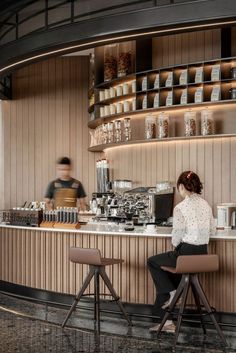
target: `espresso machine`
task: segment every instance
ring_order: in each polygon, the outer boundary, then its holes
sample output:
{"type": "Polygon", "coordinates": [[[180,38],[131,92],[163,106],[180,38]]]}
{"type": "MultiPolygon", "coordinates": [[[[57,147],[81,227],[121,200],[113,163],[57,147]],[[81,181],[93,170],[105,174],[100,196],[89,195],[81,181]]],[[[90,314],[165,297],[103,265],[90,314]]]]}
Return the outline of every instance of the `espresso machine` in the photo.
{"type": "Polygon", "coordinates": [[[236,224],[236,203],[224,203],[217,206],[217,227],[222,228],[228,229],[235,228],[236,224]]]}

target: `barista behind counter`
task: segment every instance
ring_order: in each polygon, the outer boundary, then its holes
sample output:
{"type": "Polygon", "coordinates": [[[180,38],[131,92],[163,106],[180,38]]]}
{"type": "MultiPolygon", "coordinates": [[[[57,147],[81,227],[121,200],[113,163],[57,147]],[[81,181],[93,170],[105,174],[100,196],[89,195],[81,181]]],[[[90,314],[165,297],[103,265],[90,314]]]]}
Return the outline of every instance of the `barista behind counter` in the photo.
{"type": "Polygon", "coordinates": [[[86,208],[86,204],[85,200],[86,194],[84,190],[83,186],[81,182],[71,177],[70,172],[71,174],[71,166],[72,168],[71,160],[67,157],[63,157],[58,160],[57,165],[57,173],[58,177],[55,181],[50,182],[46,191],[45,196],[46,205],[47,209],[55,209],[58,207],[77,207],[77,198],[79,201],[79,208],[84,211],[86,208]]]}

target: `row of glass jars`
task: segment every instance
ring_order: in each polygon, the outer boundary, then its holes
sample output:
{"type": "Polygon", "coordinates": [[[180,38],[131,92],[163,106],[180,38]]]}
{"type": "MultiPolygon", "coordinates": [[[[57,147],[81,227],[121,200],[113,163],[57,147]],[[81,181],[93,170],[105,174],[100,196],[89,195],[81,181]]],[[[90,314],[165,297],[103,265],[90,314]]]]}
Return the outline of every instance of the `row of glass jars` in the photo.
{"type": "Polygon", "coordinates": [[[116,120],[113,122],[105,123],[95,129],[94,136],[90,136],[93,137],[93,141],[91,144],[91,146],[99,144],[104,144],[116,142],[127,141],[131,140],[131,122],[130,118],[126,118],[122,121],[120,120],[116,120]]]}
{"type": "MultiPolygon", "coordinates": [[[[145,139],[162,138],[167,138],[169,135],[169,115],[163,112],[158,115],[158,117],[152,115],[148,115],[145,119],[145,139]]],[[[204,135],[209,135],[214,134],[214,127],[213,112],[207,109],[201,110],[201,135],[206,136],[204,135]]],[[[196,119],[196,112],[191,110],[184,113],[184,126],[185,136],[195,136],[197,128],[196,119]]]]}

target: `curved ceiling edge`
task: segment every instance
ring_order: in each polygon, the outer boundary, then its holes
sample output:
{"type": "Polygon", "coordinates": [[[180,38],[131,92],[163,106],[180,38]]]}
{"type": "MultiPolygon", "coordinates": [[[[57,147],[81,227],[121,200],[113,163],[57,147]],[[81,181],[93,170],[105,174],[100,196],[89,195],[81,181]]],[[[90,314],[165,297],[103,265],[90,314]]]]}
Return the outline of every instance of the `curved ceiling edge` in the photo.
{"type": "Polygon", "coordinates": [[[0,47],[1,52],[0,63],[0,74],[4,75],[19,67],[44,58],[84,49],[93,46],[103,45],[112,41],[119,41],[134,38],[139,36],[158,35],[183,31],[198,30],[226,25],[236,25],[236,1],[228,0],[213,0],[175,5],[171,12],[169,7],[155,8],[116,15],[66,25],[43,32],[37,32],[0,47]]]}

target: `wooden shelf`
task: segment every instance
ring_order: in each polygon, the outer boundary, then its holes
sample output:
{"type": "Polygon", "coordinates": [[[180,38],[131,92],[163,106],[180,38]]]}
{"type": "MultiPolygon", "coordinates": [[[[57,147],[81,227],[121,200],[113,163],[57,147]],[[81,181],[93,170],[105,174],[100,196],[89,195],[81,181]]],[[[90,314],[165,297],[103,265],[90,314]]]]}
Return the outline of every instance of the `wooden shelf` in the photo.
{"type": "Polygon", "coordinates": [[[139,144],[155,143],[173,141],[181,141],[200,140],[214,138],[223,138],[236,137],[236,133],[234,134],[226,134],[208,135],[204,136],[200,135],[188,137],[184,136],[175,137],[171,137],[160,139],[154,139],[138,140],[134,140],[117,143],[104,144],[91,147],[88,148],[88,151],[93,152],[102,152],[107,149],[109,148],[113,148],[123,146],[131,146],[136,144],[141,145],[139,144]]]}
{"type": "Polygon", "coordinates": [[[216,106],[214,105],[220,106],[232,104],[236,104],[236,100],[235,100],[229,99],[231,100],[223,100],[215,102],[207,101],[200,103],[189,103],[185,105],[179,105],[181,104],[169,106],[163,106],[156,108],[150,108],[137,110],[118,114],[115,114],[100,118],[97,118],[93,120],[88,122],[88,127],[92,129],[94,129],[98,126],[104,123],[127,117],[130,117],[135,116],[135,117],[144,115],[152,113],[156,113],[164,111],[170,111],[168,112],[179,110],[185,110],[185,111],[190,109],[201,108],[209,106],[216,106]]]}

